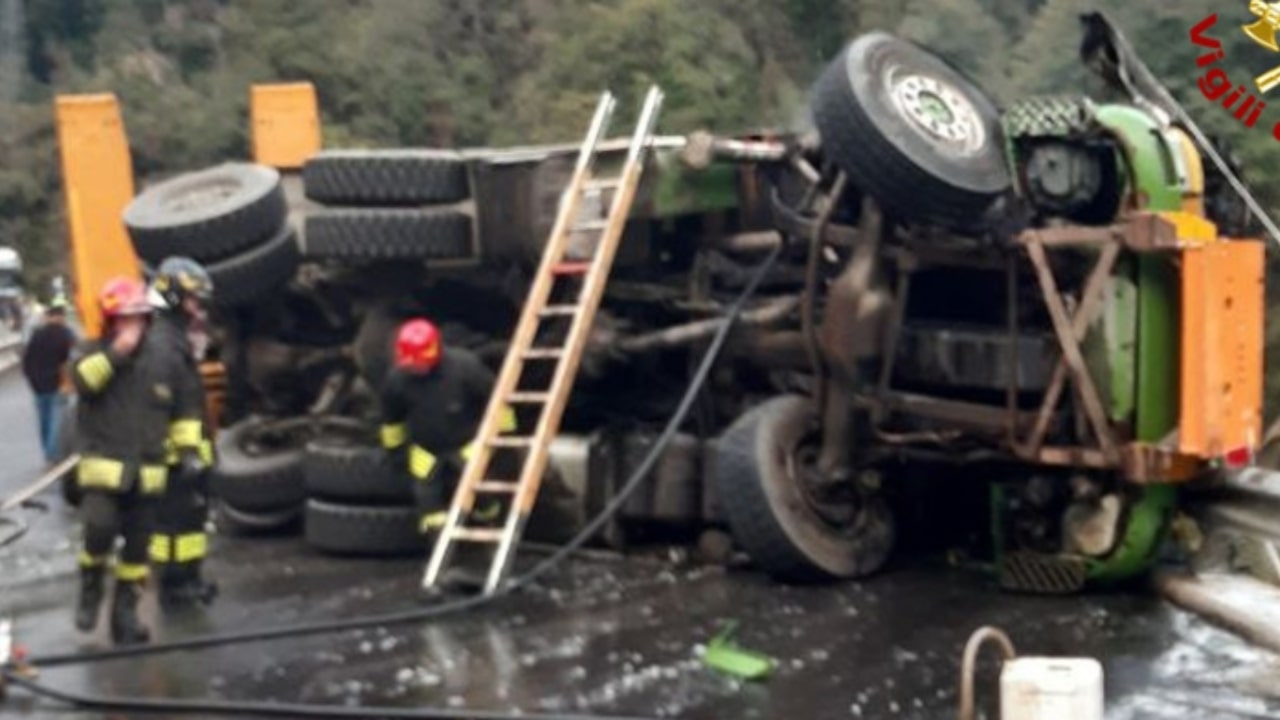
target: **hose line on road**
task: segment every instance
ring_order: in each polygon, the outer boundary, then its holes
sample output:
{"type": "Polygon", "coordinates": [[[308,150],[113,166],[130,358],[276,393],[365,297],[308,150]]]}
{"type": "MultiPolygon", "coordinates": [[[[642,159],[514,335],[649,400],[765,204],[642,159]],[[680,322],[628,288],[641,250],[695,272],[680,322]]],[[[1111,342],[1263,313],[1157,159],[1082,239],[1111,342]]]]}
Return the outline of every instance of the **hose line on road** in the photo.
{"type": "Polygon", "coordinates": [[[282,703],[254,701],[180,700],[120,696],[116,697],[65,692],[38,683],[6,670],[4,674],[7,681],[38,696],[74,705],[82,709],[112,712],[184,714],[238,716],[308,718],[378,718],[452,720],[654,720],[650,718],[581,714],[520,713],[466,709],[414,708],[387,706],[346,706],[305,703],[282,703]]]}
{"type": "MultiPolygon", "coordinates": [[[[608,504],[572,539],[529,571],[500,586],[492,595],[467,597],[409,610],[331,621],[306,623],[269,629],[209,635],[157,644],[119,647],[96,651],[32,657],[27,662],[34,667],[50,667],[190,650],[316,634],[339,632],[377,626],[392,625],[431,619],[481,607],[496,601],[531,583],[562,562],[594,536],[622,507],[640,486],[686,418],[727,340],[731,329],[744,307],[783,252],[784,245],[780,244],[758,265],[750,281],[726,312],[722,323],[703,356],[676,410],[644,459],[608,504]]],[[[33,685],[28,680],[24,686],[29,688],[33,685]]]]}

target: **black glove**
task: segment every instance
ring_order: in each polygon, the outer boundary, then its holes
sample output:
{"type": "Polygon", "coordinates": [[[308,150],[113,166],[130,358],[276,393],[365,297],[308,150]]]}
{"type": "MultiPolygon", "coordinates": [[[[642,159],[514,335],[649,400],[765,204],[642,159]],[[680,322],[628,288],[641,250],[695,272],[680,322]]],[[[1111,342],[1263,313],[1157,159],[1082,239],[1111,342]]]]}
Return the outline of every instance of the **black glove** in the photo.
{"type": "Polygon", "coordinates": [[[176,481],[186,488],[201,496],[207,494],[207,468],[197,451],[182,451],[176,470],[176,481]]]}

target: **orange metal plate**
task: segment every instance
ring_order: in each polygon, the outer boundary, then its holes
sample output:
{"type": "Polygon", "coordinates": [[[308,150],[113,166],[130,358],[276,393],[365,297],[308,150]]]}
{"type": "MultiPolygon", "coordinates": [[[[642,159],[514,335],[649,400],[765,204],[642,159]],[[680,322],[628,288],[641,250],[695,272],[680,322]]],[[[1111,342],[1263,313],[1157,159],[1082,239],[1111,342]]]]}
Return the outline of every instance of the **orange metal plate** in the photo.
{"type": "Polygon", "coordinates": [[[1186,248],[1182,255],[1182,325],[1179,452],[1202,458],[1216,458],[1240,447],[1256,447],[1260,441],[1263,362],[1264,246],[1259,242],[1231,241],[1186,248]]]}
{"type": "Polygon", "coordinates": [[[281,169],[296,169],[301,167],[307,159],[318,151],[322,145],[317,98],[314,86],[310,83],[291,83],[285,84],[254,85],[251,89],[251,119],[255,162],[281,169]]]}
{"type": "Polygon", "coordinates": [[[133,171],[125,132],[116,98],[110,94],[58,96],[54,104],[69,232],[75,298],[84,334],[92,338],[100,335],[101,319],[96,297],[106,280],[119,275],[140,278],[139,265],[122,220],[123,210],[134,197],[133,171]]]}

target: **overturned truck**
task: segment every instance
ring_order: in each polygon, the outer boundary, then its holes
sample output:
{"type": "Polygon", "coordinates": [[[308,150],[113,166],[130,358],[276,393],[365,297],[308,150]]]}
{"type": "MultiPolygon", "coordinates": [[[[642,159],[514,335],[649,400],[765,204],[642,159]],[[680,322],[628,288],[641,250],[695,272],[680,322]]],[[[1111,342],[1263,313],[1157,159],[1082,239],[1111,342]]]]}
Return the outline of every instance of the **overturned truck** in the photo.
{"type": "MultiPolygon", "coordinates": [[[[625,232],[529,533],[562,540],[605,503],[651,445],[728,303],[747,283],[758,260],[780,247],[780,258],[739,320],[691,419],[604,538],[617,545],[659,526],[691,533],[722,526],[759,567],[783,579],[852,578],[878,571],[906,530],[964,516],[966,541],[995,558],[1003,586],[1059,593],[1140,573],[1157,557],[1185,483],[1211,482],[1217,467],[1249,457],[1260,436],[1263,245],[1245,237],[1247,219],[1216,166],[1202,168],[1197,131],[1154,83],[1116,30],[1097,14],[1086,19],[1086,58],[1122,97],[1112,104],[1074,97],[1031,98],[1001,111],[972,81],[925,49],[881,32],[858,37],[827,67],[812,89],[813,132],[725,139],[706,135],[655,138],[646,180],[625,232]],[[910,491],[923,474],[929,490],[910,491]]],[[[498,366],[578,149],[568,146],[490,150],[328,150],[309,155],[298,173],[239,163],[171,179],[145,190],[123,213],[135,249],[145,264],[178,252],[209,263],[221,303],[216,357],[226,370],[226,405],[216,482],[228,524],[241,530],[282,526],[305,510],[306,537],[320,549],[356,553],[421,552],[406,488],[371,443],[378,384],[387,369],[391,334],[399,320],[424,313],[443,326],[446,343],[472,348],[498,366]]]]}

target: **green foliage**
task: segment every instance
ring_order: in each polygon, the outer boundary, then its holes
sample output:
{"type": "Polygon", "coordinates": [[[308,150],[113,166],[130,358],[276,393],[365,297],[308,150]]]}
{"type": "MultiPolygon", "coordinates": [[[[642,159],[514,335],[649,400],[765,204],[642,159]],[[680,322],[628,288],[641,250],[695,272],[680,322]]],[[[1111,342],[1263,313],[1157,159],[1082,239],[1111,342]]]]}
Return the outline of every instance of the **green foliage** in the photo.
{"type": "MultiPolygon", "coordinates": [[[[1280,203],[1280,149],[1267,131],[1280,115],[1280,101],[1252,133],[1203,98],[1196,85],[1198,52],[1187,39],[1188,28],[1209,12],[1202,0],[1163,0],[1157,3],[1081,0],[469,0],[20,0],[25,34],[19,49],[0,47],[0,66],[25,69],[15,97],[0,97],[0,242],[18,246],[35,281],[64,268],[65,232],[50,100],[59,92],[114,92],[120,98],[139,176],[171,173],[249,155],[246,112],[252,82],[311,81],[319,92],[326,145],[337,147],[500,145],[577,139],[602,89],[609,88],[631,109],[651,82],[663,85],[667,98],[661,128],[666,133],[710,127],[726,132],[802,123],[806,90],[822,66],[860,31],[891,30],[931,48],[974,78],[1002,103],[1033,93],[1101,90],[1077,61],[1081,13],[1101,8],[1126,29],[1140,54],[1206,131],[1228,137],[1249,168],[1251,185],[1271,208],[1280,203]]],[[[1240,84],[1279,61],[1238,31],[1249,19],[1243,1],[1222,8],[1213,35],[1224,42],[1229,57],[1222,67],[1240,84]]],[[[1280,373],[1270,374],[1269,397],[1280,388],[1280,373]]],[[[1280,343],[1280,323],[1271,323],[1268,338],[1280,343]]]]}

